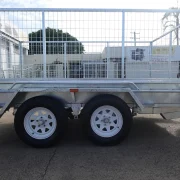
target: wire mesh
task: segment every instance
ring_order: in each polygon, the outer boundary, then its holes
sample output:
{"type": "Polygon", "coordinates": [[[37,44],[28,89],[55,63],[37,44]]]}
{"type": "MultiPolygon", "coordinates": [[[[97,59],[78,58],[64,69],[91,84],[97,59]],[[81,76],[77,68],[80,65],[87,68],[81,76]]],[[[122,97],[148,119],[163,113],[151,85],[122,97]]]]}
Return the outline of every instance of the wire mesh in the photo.
{"type": "Polygon", "coordinates": [[[124,78],[128,79],[141,78],[179,78],[180,74],[180,67],[179,32],[179,28],[176,19],[178,17],[173,15],[177,13],[177,10],[169,11],[122,10],[92,9],[58,9],[54,10],[42,9],[37,10],[29,9],[24,10],[10,9],[0,9],[0,78],[11,78],[15,79],[24,78],[79,78],[92,79],[111,78],[115,79],[124,78]],[[165,33],[172,30],[173,28],[177,28],[163,36],[161,36],[165,33]]]}

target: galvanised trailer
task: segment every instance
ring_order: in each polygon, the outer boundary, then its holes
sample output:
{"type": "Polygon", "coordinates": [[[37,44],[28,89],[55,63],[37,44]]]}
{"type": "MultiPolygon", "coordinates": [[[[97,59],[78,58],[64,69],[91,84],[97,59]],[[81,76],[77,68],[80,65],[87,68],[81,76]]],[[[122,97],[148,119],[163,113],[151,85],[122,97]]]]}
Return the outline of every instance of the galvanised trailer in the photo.
{"type": "Polygon", "coordinates": [[[127,136],[130,130],[132,122],[132,117],[137,114],[161,114],[163,118],[167,119],[180,117],[179,109],[180,107],[180,77],[179,25],[174,19],[179,10],[174,9],[170,10],[94,9],[0,9],[0,117],[9,109],[13,107],[15,116],[14,121],[15,129],[18,135],[25,143],[37,147],[47,147],[57,142],[63,135],[66,130],[67,123],[69,118],[82,119],[83,128],[87,131],[90,138],[96,143],[103,145],[110,145],[119,143],[127,136]]]}

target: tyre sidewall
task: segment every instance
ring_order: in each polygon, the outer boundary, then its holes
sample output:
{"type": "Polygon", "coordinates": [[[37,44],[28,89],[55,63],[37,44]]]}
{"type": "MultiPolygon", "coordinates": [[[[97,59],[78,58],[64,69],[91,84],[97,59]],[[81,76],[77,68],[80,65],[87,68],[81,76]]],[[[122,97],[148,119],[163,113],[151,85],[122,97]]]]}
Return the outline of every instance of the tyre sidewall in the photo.
{"type": "Polygon", "coordinates": [[[117,97],[112,96],[110,97],[106,96],[104,97],[97,97],[97,99],[93,102],[88,105],[88,109],[83,115],[83,120],[86,120],[87,122],[86,126],[87,124],[88,133],[89,137],[96,143],[102,145],[114,145],[122,141],[128,134],[130,130],[132,122],[132,116],[129,108],[122,100],[117,97]],[[118,111],[119,110],[123,118],[123,124],[121,129],[115,136],[109,137],[102,137],[98,135],[92,130],[91,123],[91,117],[94,111],[98,108],[105,105],[107,105],[115,107],[118,111]]]}
{"type": "Polygon", "coordinates": [[[27,101],[20,106],[17,111],[15,115],[15,120],[14,124],[16,132],[20,138],[22,140],[26,143],[32,146],[37,147],[47,147],[53,145],[64,133],[65,128],[67,119],[65,110],[64,110],[63,106],[58,103],[57,101],[52,99],[53,98],[45,97],[39,97],[37,98],[33,98],[27,101]],[[39,140],[40,139],[35,139],[29,135],[26,131],[24,127],[24,119],[26,115],[31,109],[35,108],[38,107],[43,107],[49,109],[54,115],[56,119],[56,123],[57,125],[55,130],[53,134],[49,137],[48,138],[39,140]]]}

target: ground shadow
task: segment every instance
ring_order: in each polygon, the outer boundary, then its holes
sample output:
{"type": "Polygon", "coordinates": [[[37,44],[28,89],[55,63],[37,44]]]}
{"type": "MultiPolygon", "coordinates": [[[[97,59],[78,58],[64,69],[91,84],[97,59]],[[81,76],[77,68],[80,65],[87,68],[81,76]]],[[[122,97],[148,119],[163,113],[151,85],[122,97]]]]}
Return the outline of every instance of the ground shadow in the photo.
{"type": "MultiPolygon", "coordinates": [[[[159,118],[137,117],[133,118],[133,123],[132,128],[128,137],[123,143],[124,144],[128,143],[128,144],[132,143],[134,144],[138,142],[139,143],[143,143],[148,140],[155,141],[159,140],[160,141],[165,139],[166,138],[172,138],[177,139],[179,135],[180,137],[180,122],[170,120],[166,120],[159,118]],[[177,130],[177,137],[174,136],[164,128],[160,127],[161,126],[157,125],[161,123],[167,124],[176,124],[176,126],[179,126],[179,130],[177,130]]],[[[77,145],[86,146],[86,145],[90,146],[94,146],[88,139],[86,134],[84,134],[83,127],[80,120],[69,120],[68,127],[67,131],[63,139],[58,144],[58,146],[63,146],[67,145],[67,144],[72,146],[77,145]]],[[[19,139],[16,134],[14,130],[13,122],[7,123],[2,123],[1,121],[0,128],[0,147],[4,144],[8,145],[13,147],[18,145],[24,147],[26,147],[19,139]]]]}

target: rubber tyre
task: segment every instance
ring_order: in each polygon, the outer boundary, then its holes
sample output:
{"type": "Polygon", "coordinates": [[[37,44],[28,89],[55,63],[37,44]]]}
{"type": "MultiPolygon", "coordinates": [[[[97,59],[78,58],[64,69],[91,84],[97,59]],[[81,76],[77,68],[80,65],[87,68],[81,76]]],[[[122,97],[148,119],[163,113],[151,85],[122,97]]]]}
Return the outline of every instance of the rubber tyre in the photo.
{"type": "Polygon", "coordinates": [[[117,97],[116,96],[107,94],[108,95],[99,95],[93,98],[87,103],[83,109],[81,114],[81,118],[83,122],[83,125],[85,129],[88,133],[89,138],[96,144],[101,145],[114,145],[118,144],[122,141],[128,136],[132,123],[132,117],[130,109],[124,101],[117,97]],[[123,124],[121,130],[114,136],[106,138],[107,137],[102,137],[98,135],[92,130],[90,122],[91,116],[95,110],[101,106],[105,106],[103,105],[109,105],[114,107],[118,110],[119,110],[122,115],[123,119],[123,124]]]}
{"type": "Polygon", "coordinates": [[[34,147],[40,148],[47,147],[54,145],[56,143],[62,138],[66,128],[68,120],[68,117],[66,112],[63,106],[63,104],[57,100],[51,97],[43,96],[38,96],[40,97],[35,97],[28,100],[23,103],[18,109],[15,115],[14,124],[15,130],[20,139],[25,143],[34,147]],[[24,119],[26,115],[31,109],[35,108],[36,107],[43,107],[48,109],[53,113],[56,118],[57,122],[56,121],[57,124],[55,132],[49,137],[46,139],[38,140],[40,139],[34,139],[33,137],[29,136],[24,127],[24,119]]]}

